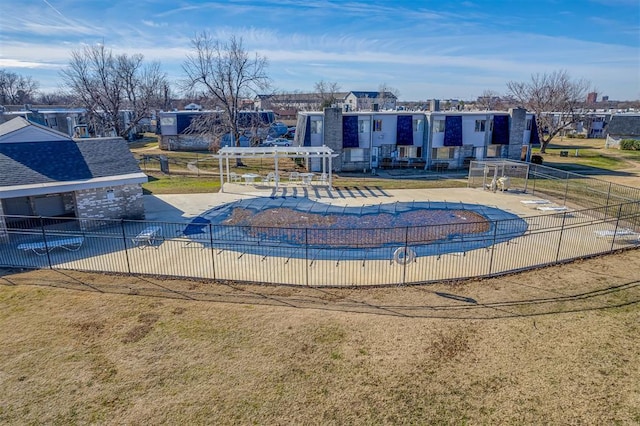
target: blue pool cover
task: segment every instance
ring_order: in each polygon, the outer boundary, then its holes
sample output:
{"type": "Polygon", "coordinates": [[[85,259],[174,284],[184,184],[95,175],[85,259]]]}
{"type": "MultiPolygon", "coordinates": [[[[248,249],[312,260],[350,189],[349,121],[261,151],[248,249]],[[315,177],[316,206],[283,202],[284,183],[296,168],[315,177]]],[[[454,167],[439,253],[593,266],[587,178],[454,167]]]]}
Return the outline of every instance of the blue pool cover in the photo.
{"type": "Polygon", "coordinates": [[[190,238],[213,248],[265,256],[327,260],[366,260],[393,259],[399,248],[408,247],[412,256],[435,256],[451,253],[463,253],[508,241],[525,233],[527,229],[527,223],[519,217],[494,207],[464,203],[440,202],[402,202],[354,207],[337,206],[307,199],[259,197],[225,204],[212,209],[193,219],[186,229],[197,227],[199,232],[193,234],[190,238]],[[251,219],[262,216],[258,226],[251,219]]]}

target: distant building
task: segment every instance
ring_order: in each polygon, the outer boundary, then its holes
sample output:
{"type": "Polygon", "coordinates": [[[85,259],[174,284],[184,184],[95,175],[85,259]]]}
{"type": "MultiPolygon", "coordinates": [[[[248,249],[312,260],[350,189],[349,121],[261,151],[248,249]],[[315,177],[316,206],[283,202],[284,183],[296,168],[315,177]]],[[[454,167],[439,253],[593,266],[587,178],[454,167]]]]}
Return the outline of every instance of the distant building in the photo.
{"type": "Polygon", "coordinates": [[[3,106],[0,115],[0,124],[11,120],[17,117],[22,117],[29,121],[69,135],[73,136],[78,134],[78,126],[83,126],[86,130],[87,117],[85,108],[70,108],[62,106],[38,106],[26,105],[24,106],[3,106]]]}
{"type": "Polygon", "coordinates": [[[626,113],[624,114],[617,114],[612,116],[607,131],[607,135],[605,145],[606,148],[615,147],[619,147],[621,139],[633,139],[640,140],[640,114],[634,113],[626,113]]]}
{"type": "Polygon", "coordinates": [[[597,101],[597,92],[591,92],[587,94],[586,104],[595,104],[597,101]]]}
{"type": "MultiPolygon", "coordinates": [[[[387,91],[383,93],[375,91],[351,91],[349,92],[337,92],[333,94],[335,101],[335,107],[339,107],[346,111],[372,111],[395,110],[397,105],[397,97],[392,93],[387,91]]],[[[261,95],[257,95],[253,102],[256,109],[267,109],[277,111],[281,109],[284,110],[296,109],[298,111],[318,111],[322,106],[323,100],[321,95],[317,93],[282,93],[284,94],[261,95]]]]}
{"type": "MultiPolygon", "coordinates": [[[[210,149],[211,141],[204,137],[200,134],[191,132],[188,129],[194,119],[206,114],[216,114],[221,115],[226,113],[219,111],[203,111],[194,110],[190,111],[178,111],[160,112],[159,115],[160,124],[159,129],[160,133],[159,142],[160,149],[165,150],[205,151],[210,149]]],[[[273,111],[238,111],[238,126],[247,136],[252,136],[263,129],[265,138],[271,124],[275,122],[275,116],[273,111]]],[[[225,132],[221,131],[221,137],[225,132]]],[[[211,133],[216,133],[214,129],[211,133]]]]}
{"type": "Polygon", "coordinates": [[[342,105],[344,111],[376,111],[395,110],[396,108],[397,97],[392,92],[358,91],[350,91],[338,106],[342,105]]]}

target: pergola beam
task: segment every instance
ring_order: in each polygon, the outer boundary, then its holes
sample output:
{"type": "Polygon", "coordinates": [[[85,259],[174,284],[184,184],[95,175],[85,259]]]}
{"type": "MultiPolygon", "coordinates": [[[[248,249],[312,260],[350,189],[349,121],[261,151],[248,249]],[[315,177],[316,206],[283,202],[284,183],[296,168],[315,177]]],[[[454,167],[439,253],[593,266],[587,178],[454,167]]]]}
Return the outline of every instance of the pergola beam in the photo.
{"type": "MultiPolygon", "coordinates": [[[[329,159],[328,185],[332,186],[332,159],[337,156],[331,148],[324,145],[316,147],[248,147],[223,147],[212,157],[219,158],[221,186],[221,191],[224,191],[224,181],[222,169],[223,165],[223,159],[225,159],[226,168],[227,182],[230,182],[229,159],[248,158],[273,158],[275,167],[276,176],[279,176],[278,171],[278,159],[286,157],[297,158],[304,158],[306,166],[309,169],[309,160],[313,158],[317,158],[321,159],[322,174],[326,174],[326,160],[329,159]]],[[[276,178],[276,190],[278,189],[279,183],[276,178]]]]}

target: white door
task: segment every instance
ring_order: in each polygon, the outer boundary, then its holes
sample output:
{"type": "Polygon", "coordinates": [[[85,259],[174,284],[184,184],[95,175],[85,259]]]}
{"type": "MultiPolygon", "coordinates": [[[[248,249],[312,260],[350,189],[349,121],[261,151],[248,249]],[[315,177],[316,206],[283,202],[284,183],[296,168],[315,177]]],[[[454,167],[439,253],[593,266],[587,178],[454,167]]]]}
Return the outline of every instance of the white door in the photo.
{"type": "Polygon", "coordinates": [[[371,152],[371,168],[378,168],[379,165],[380,147],[372,147],[371,152]]]}

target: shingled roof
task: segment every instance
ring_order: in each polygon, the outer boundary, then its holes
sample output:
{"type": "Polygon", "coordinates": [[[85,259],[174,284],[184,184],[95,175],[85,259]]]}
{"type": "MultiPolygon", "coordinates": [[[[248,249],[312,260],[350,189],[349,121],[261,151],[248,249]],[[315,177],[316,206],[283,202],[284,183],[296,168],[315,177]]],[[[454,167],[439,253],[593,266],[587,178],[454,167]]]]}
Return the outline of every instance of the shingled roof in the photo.
{"type": "Polygon", "coordinates": [[[640,136],[640,114],[617,114],[612,116],[611,120],[607,128],[607,134],[634,137],[640,136]]]}
{"type": "Polygon", "coordinates": [[[37,137],[18,142],[13,137],[7,143],[5,136],[26,128],[23,122],[14,123],[17,118],[0,126],[0,187],[84,181],[100,178],[115,177],[135,174],[143,176],[137,162],[129,150],[126,142],[121,138],[106,138],[74,140],[68,137],[61,137],[61,133],[26,122],[28,126],[36,126],[28,133],[31,137],[36,131],[37,137]],[[47,131],[50,131],[50,140],[46,140],[47,131]]]}

